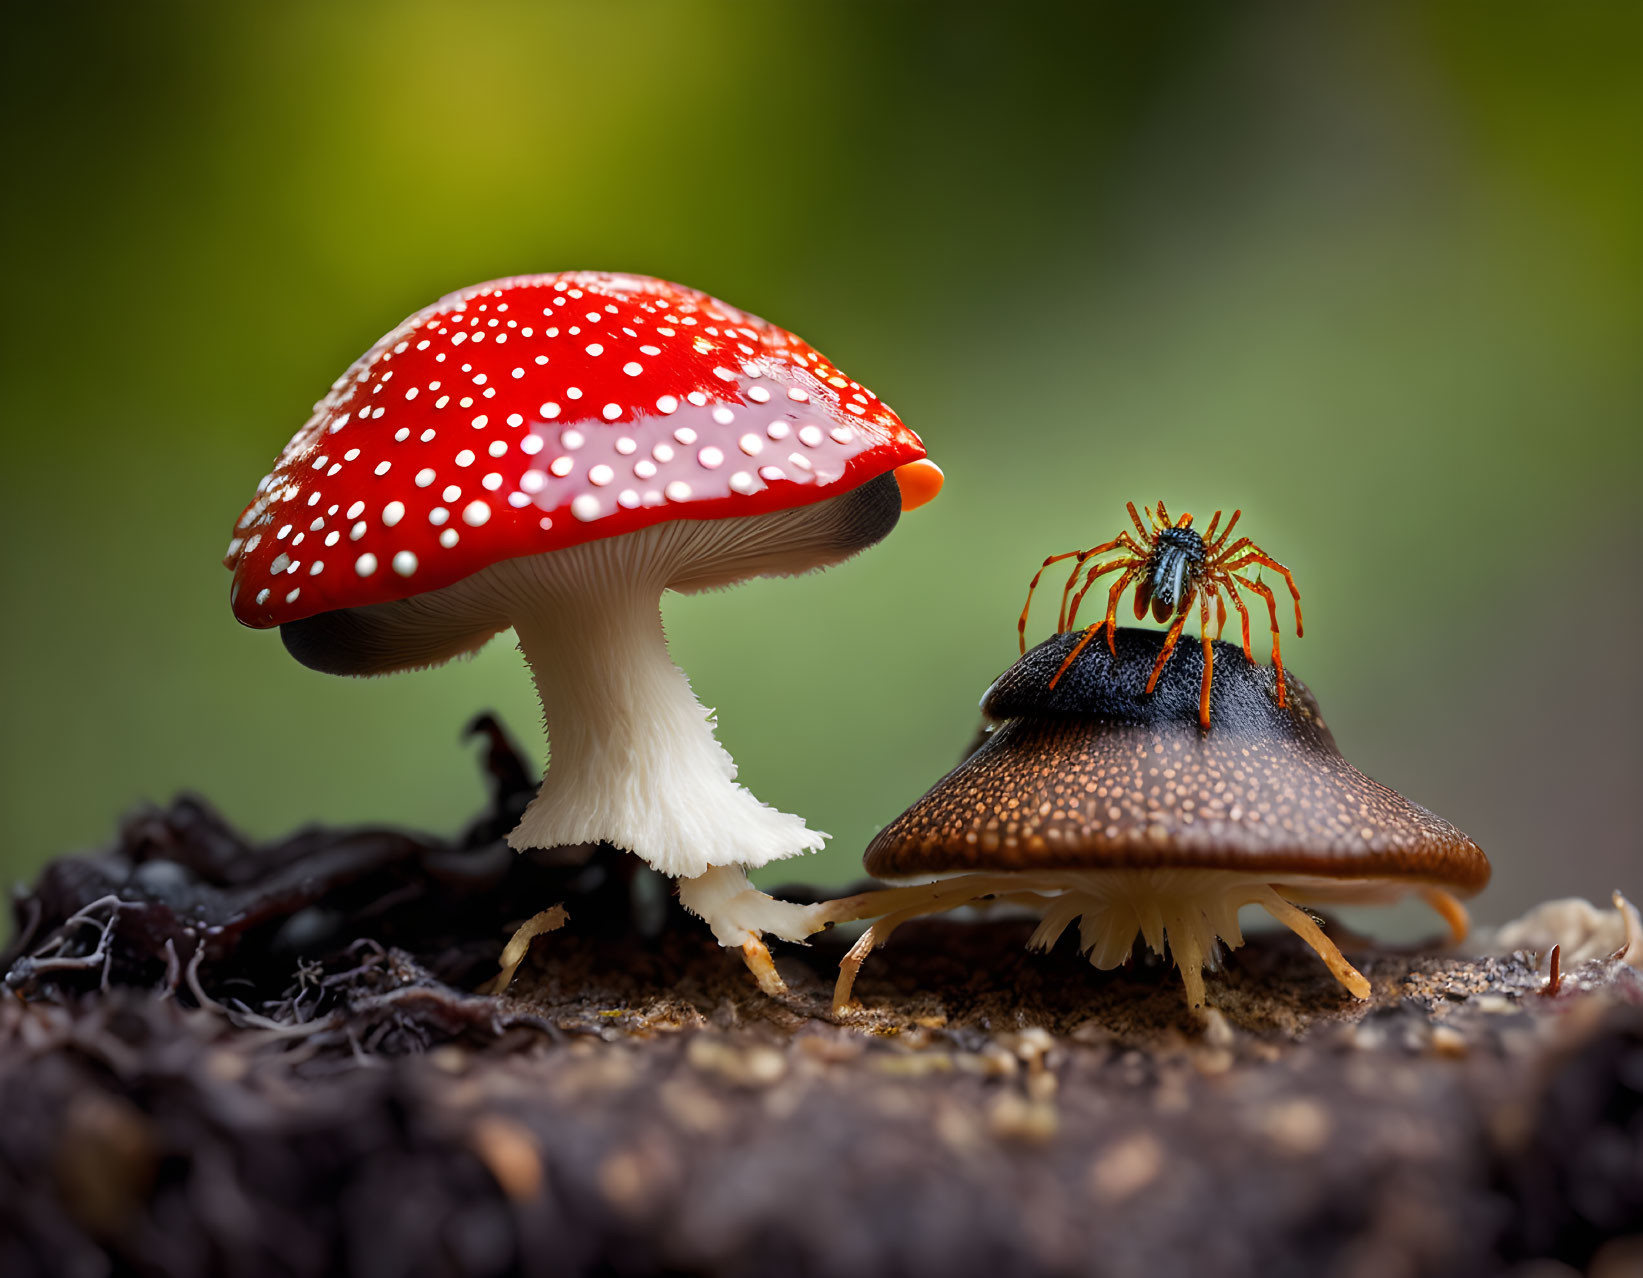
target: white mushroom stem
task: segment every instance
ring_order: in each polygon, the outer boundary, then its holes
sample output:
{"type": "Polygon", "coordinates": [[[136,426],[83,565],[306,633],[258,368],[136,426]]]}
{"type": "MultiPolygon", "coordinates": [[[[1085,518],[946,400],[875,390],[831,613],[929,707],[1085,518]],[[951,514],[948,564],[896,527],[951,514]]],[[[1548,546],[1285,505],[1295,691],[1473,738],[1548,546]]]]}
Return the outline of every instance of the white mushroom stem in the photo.
{"type": "Polygon", "coordinates": [[[765,805],[736,781],[736,763],[715,737],[712,714],[696,700],[686,676],[669,658],[659,608],[668,563],[636,566],[611,562],[617,554],[604,542],[519,562],[495,576],[541,699],[551,755],[543,785],[507,842],[516,849],[559,846],[603,840],[632,851],[663,873],[679,879],[681,903],[708,923],[723,946],[744,949],[758,974],[758,956],[746,947],[762,933],[798,941],[823,926],[817,908],[781,902],[751,888],[744,869],[821,848],[827,836],[807,828],[802,819],[765,805]]]}

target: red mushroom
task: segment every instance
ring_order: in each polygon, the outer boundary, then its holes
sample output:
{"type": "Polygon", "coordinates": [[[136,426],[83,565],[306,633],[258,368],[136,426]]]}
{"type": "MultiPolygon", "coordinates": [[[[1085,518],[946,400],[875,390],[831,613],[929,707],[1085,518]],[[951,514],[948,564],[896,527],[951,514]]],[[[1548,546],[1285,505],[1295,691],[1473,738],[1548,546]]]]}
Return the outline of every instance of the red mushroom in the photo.
{"type": "Polygon", "coordinates": [[[681,902],[708,922],[723,945],[740,947],[767,988],[780,987],[759,935],[798,939],[820,927],[819,910],[778,901],[749,887],[745,869],[821,847],[825,837],[735,784],[736,767],[667,650],[658,608],[663,590],[698,591],[758,575],[799,574],[843,560],[888,534],[902,511],[933,497],[941,478],[917,437],[875,396],[794,335],[694,290],[643,276],[566,273],[506,279],[461,290],[407,319],[348,370],[285,449],[239,521],[227,555],[235,616],[250,627],[280,626],[287,649],[308,667],[363,676],[434,664],[474,650],[511,625],[533,673],[551,738],[551,762],[540,793],[508,840],[516,849],[608,840],[679,880],[681,902]]]}

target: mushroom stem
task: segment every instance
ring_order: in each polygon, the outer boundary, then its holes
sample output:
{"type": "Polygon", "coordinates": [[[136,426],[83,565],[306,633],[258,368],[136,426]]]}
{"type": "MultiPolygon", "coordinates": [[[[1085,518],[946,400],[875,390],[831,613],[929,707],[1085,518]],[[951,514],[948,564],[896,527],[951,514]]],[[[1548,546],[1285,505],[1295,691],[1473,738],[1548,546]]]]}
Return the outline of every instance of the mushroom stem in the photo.
{"type": "Polygon", "coordinates": [[[758,937],[766,933],[791,941],[798,941],[826,927],[825,903],[805,905],[782,901],[754,889],[741,866],[714,866],[701,875],[679,880],[679,903],[709,924],[722,947],[742,949],[750,967],[763,986],[768,982],[763,971],[769,956],[759,957],[758,937]]]}
{"type": "Polygon", "coordinates": [[[698,703],[683,672],[669,659],[660,616],[661,580],[628,577],[599,542],[524,563],[544,566],[528,589],[511,592],[509,613],[539,693],[550,740],[550,762],[541,789],[507,840],[516,850],[604,840],[634,852],[664,874],[685,879],[702,876],[715,866],[755,866],[822,847],[826,836],[808,829],[802,819],[765,805],[735,781],[736,763],[715,738],[711,714],[698,703]],[[544,581],[547,560],[553,560],[552,580],[544,581]]]}

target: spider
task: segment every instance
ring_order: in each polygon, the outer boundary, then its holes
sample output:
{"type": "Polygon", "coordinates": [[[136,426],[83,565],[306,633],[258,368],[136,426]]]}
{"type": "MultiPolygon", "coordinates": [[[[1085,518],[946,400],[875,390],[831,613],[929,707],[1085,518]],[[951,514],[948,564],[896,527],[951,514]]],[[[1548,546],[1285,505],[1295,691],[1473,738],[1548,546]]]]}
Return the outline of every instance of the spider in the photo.
{"type": "Polygon", "coordinates": [[[1214,636],[1218,640],[1228,617],[1222,591],[1229,595],[1242,620],[1242,648],[1247,660],[1254,661],[1250,644],[1250,617],[1237,586],[1243,586],[1265,599],[1271,620],[1273,664],[1277,675],[1277,705],[1287,705],[1275,595],[1260,579],[1239,574],[1252,565],[1269,568],[1283,576],[1294,599],[1297,638],[1303,635],[1300,595],[1289,570],[1246,536],[1228,543],[1242,510],[1236,510],[1216,538],[1222,512],[1217,509],[1204,535],[1191,528],[1192,514],[1184,514],[1172,524],[1162,501],[1146,512],[1151,528],[1144,526],[1133,502],[1126,504],[1138,538],[1125,529],[1112,540],[1087,550],[1049,556],[1034,576],[1017,627],[1023,654],[1026,650],[1025,631],[1033,593],[1047,568],[1070,557],[1075,561],[1062,595],[1057,633],[1075,629],[1080,603],[1097,579],[1114,572],[1122,573],[1111,586],[1104,619],[1088,627],[1049,683],[1052,689],[1089,642],[1104,628],[1113,652],[1116,610],[1123,591],[1134,583],[1134,615],[1140,621],[1150,608],[1156,622],[1174,617],[1145,689],[1152,693],[1196,602],[1200,618],[1204,660],[1199,716],[1200,727],[1210,728],[1210,694],[1213,672],[1209,601],[1213,596],[1216,608],[1214,636]],[[1116,550],[1119,556],[1090,566],[1075,594],[1074,589],[1086,564],[1116,550]]]}

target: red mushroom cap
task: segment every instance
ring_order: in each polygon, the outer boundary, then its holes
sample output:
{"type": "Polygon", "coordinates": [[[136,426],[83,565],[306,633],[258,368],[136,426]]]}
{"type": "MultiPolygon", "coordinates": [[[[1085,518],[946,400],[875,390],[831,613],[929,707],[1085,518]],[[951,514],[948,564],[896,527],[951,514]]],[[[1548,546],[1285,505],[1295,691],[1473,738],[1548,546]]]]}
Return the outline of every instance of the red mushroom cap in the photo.
{"type": "Polygon", "coordinates": [[[235,616],[245,625],[267,628],[337,609],[391,601],[446,586],[499,561],[630,532],[668,519],[758,515],[804,505],[843,493],[926,455],[919,438],[875,396],[796,336],[698,291],[649,277],[587,271],[509,278],[463,289],[408,318],[351,367],[288,445],[238,521],[227,555],[235,616]]]}

